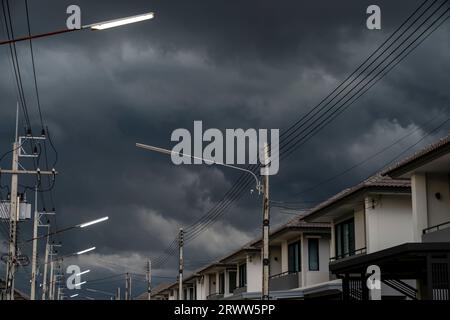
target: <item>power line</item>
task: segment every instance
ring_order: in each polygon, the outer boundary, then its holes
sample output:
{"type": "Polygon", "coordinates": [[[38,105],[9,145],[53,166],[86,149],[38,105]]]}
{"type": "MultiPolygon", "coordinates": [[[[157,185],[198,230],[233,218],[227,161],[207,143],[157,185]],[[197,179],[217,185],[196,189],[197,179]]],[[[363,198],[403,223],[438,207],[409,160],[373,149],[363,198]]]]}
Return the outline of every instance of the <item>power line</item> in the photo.
{"type": "MultiPolygon", "coordinates": [[[[417,127],[409,132],[408,133],[396,140],[392,143],[382,148],[376,152],[365,158],[361,161],[340,172],[337,174],[318,183],[313,186],[303,190],[295,194],[297,196],[304,194],[330,182],[361,166],[366,163],[372,160],[383,153],[390,149],[411,136],[422,129],[421,127],[417,127]]],[[[450,120],[450,118],[447,118],[442,122],[435,128],[439,128],[450,120]]],[[[425,125],[431,124],[437,118],[441,116],[439,115],[434,117],[429,121],[425,125]]],[[[429,136],[427,134],[423,136],[429,136]]]]}
{"type": "MultiPolygon", "coordinates": [[[[293,139],[289,139],[287,143],[283,143],[283,148],[287,148],[280,154],[280,158],[288,156],[298,149],[300,142],[304,142],[310,139],[339,115],[370,89],[427,38],[440,26],[448,19],[444,16],[448,13],[448,9],[435,20],[421,33],[398,54],[384,67],[381,66],[398,50],[430,20],[447,2],[447,0],[436,9],[405,39],[367,75],[355,85],[342,97],[332,107],[308,124],[307,130],[300,131],[305,134],[299,139],[300,134],[296,134],[293,139]],[[349,97],[343,104],[333,111],[338,104],[376,71],[380,66],[382,69],[358,90],[349,97]],[[423,38],[419,39],[443,17],[445,18],[441,23],[423,38]],[[321,118],[329,112],[332,112],[324,119],[321,118]],[[420,40],[414,47],[413,45],[419,40],[420,40]],[[381,78],[377,78],[381,73],[381,78]],[[396,61],[399,57],[400,61],[396,61]],[[372,83],[375,79],[376,83],[372,83]]],[[[232,203],[242,197],[242,192],[251,182],[250,176],[241,175],[232,187],[225,195],[209,212],[187,228],[186,242],[191,241],[197,237],[220,217],[232,203]]],[[[422,5],[412,13],[408,19],[393,33],[396,34],[427,2],[426,0],[422,5]]],[[[434,1],[426,10],[407,27],[409,31],[414,25],[437,1],[434,1]]],[[[177,248],[166,248],[167,257],[160,259],[161,263],[165,263],[170,258],[167,255],[175,253],[177,248]]],[[[297,128],[298,122],[294,125],[295,129],[287,129],[291,131],[290,136],[299,130],[306,125],[307,121],[297,128]]],[[[324,102],[332,95],[356,73],[356,71],[350,75],[333,93],[323,100],[324,102]]],[[[377,53],[393,36],[392,34],[376,51],[377,53]]],[[[333,97],[321,110],[322,110],[334,100],[338,97],[339,94],[333,97]]],[[[254,173],[260,166],[257,165],[249,166],[254,173]]],[[[380,58],[386,51],[383,51],[370,65],[380,58]]],[[[394,43],[407,32],[403,31],[401,36],[394,40],[394,43]]],[[[307,120],[312,119],[307,117],[308,114],[300,119],[307,120]]],[[[374,52],[366,61],[375,56],[374,52]]],[[[320,107],[321,103],[312,109],[320,107]]],[[[362,66],[367,63],[363,62],[362,66]]]]}

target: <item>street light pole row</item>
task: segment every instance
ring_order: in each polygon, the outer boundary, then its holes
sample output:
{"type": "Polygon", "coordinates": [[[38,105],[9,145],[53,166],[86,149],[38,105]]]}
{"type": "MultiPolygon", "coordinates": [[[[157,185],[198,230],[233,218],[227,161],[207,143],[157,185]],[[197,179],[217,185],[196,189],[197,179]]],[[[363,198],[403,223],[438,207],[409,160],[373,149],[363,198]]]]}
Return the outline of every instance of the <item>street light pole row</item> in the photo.
{"type": "MultiPolygon", "coordinates": [[[[14,300],[14,284],[15,270],[17,262],[16,250],[17,246],[17,223],[19,219],[19,204],[20,200],[18,197],[18,180],[19,174],[26,174],[37,175],[39,180],[41,175],[51,175],[55,176],[56,172],[55,169],[49,172],[38,170],[19,170],[19,163],[20,151],[22,146],[19,142],[18,132],[19,104],[17,104],[16,119],[15,140],[13,144],[12,166],[11,170],[4,170],[0,169],[0,174],[4,173],[11,174],[10,215],[9,247],[6,271],[6,298],[9,300],[14,300]]],[[[59,34],[83,30],[103,30],[116,27],[147,20],[154,18],[154,13],[150,12],[144,14],[102,22],[86,25],[78,29],[66,29],[45,33],[27,36],[4,41],[0,41],[0,45],[10,45],[18,42],[51,36],[59,34]]],[[[32,266],[31,289],[31,299],[34,300],[36,296],[36,280],[37,250],[37,242],[38,238],[37,233],[38,223],[40,215],[37,209],[37,187],[36,185],[35,208],[35,213],[33,229],[33,239],[32,266]]],[[[51,250],[49,253],[48,240],[46,247],[44,285],[42,297],[45,299],[46,293],[46,270],[48,255],[53,253],[51,250]]],[[[23,137],[26,139],[40,139],[43,137],[23,137]]],[[[51,267],[51,274],[53,271],[53,261],[51,267]]],[[[80,225],[81,228],[88,225],[80,225]]],[[[47,233],[47,237],[51,234],[47,233]]],[[[52,297],[54,293],[52,289],[52,297]]]]}
{"type": "MultiPolygon", "coordinates": [[[[269,185],[269,174],[268,170],[269,162],[269,146],[266,142],[263,147],[264,159],[262,165],[262,174],[263,184],[261,185],[260,179],[252,171],[242,168],[208,159],[166,149],[149,145],[138,143],[136,143],[136,147],[168,155],[175,155],[197,159],[204,161],[205,163],[218,165],[242,171],[252,175],[256,181],[256,189],[259,195],[262,191],[263,197],[262,207],[263,211],[262,224],[262,242],[263,242],[261,254],[262,270],[262,300],[269,300],[269,286],[270,264],[269,255],[270,257],[269,246],[270,218],[269,185]]],[[[183,275],[183,229],[180,229],[179,238],[179,300],[183,300],[183,291],[182,287],[183,275]]]]}

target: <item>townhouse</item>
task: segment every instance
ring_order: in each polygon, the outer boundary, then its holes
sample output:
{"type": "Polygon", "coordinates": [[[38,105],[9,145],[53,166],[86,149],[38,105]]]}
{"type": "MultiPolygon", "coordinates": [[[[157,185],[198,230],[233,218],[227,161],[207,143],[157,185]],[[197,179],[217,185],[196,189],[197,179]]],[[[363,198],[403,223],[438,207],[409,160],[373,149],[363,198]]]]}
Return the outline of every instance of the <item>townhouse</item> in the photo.
{"type": "MultiPolygon", "coordinates": [[[[409,250],[415,253],[414,259],[418,269],[409,271],[417,278],[420,297],[424,299],[443,300],[450,300],[450,165],[450,134],[446,137],[390,168],[382,174],[397,179],[407,179],[411,181],[412,204],[412,231],[414,243],[409,250]]],[[[402,265],[407,270],[412,268],[408,265],[402,265]]]]}
{"type": "MultiPolygon", "coordinates": [[[[340,297],[341,291],[341,281],[330,281],[330,276],[328,265],[330,242],[330,226],[326,223],[310,223],[303,221],[299,216],[270,232],[270,278],[269,283],[271,299],[302,299],[316,297],[324,297],[333,298],[340,297]]],[[[262,278],[261,248],[262,244],[261,239],[256,239],[217,261],[195,271],[183,281],[183,295],[185,300],[193,299],[200,300],[213,300],[260,299],[262,278]]],[[[176,282],[165,289],[168,299],[178,299],[178,283],[176,282]]]]}
{"type": "Polygon", "coordinates": [[[354,187],[344,191],[313,209],[304,219],[308,222],[331,222],[330,271],[337,277],[343,279],[343,299],[371,299],[371,293],[366,284],[368,267],[374,265],[380,267],[382,284],[381,293],[383,299],[428,299],[449,300],[450,252],[450,206],[450,185],[449,181],[450,167],[450,135],[437,143],[430,146],[381,173],[354,187]]]}
{"type": "MultiPolygon", "coordinates": [[[[410,157],[356,185],[337,194],[308,211],[306,216],[295,218],[270,232],[270,277],[269,286],[271,299],[304,299],[317,298],[353,300],[373,299],[372,292],[367,285],[369,266],[376,266],[380,269],[381,299],[423,299],[450,300],[450,135],[410,157]]],[[[256,239],[226,256],[198,270],[184,280],[183,289],[185,299],[260,299],[262,278],[261,251],[261,239],[256,239]]],[[[170,299],[178,299],[178,284],[174,283],[157,294],[170,299]]]]}
{"type": "MultiPolygon", "coordinates": [[[[346,299],[360,299],[367,296],[369,292],[365,284],[366,270],[368,266],[353,270],[346,270],[347,263],[357,257],[368,255],[398,245],[412,241],[411,204],[411,192],[409,180],[395,180],[377,175],[341,192],[315,207],[304,219],[308,221],[327,222],[331,224],[331,233],[329,267],[331,272],[338,278],[343,279],[343,292],[346,299]]],[[[383,294],[385,298],[401,297],[404,295],[388,289],[383,283],[383,294]]]]}
{"type": "MultiPolygon", "coordinates": [[[[314,297],[329,298],[340,294],[341,286],[340,282],[331,281],[328,265],[330,242],[330,225],[327,223],[309,223],[301,220],[301,217],[296,217],[284,225],[272,231],[270,235],[270,273],[269,284],[270,294],[272,299],[305,299],[314,297]]],[[[259,275],[257,280],[259,293],[261,289],[261,268],[258,267],[259,275]]],[[[260,240],[252,244],[259,249],[262,245],[262,241],[260,240]]]]}

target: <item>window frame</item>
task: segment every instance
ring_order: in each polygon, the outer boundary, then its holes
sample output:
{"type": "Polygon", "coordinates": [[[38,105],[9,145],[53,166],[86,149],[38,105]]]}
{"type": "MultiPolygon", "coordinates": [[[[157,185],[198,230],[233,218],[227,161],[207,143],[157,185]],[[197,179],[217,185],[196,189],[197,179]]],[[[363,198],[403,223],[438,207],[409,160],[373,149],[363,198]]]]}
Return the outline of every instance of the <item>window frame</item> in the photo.
{"type": "Polygon", "coordinates": [[[302,247],[301,249],[302,242],[301,240],[297,240],[288,244],[288,273],[297,273],[302,271],[302,247]],[[293,253],[294,255],[292,259],[294,259],[293,263],[291,259],[293,253]],[[290,249],[293,248],[293,250],[290,249]]]}
{"type": "Polygon", "coordinates": [[[237,270],[229,270],[228,273],[228,289],[229,293],[233,293],[233,292],[237,287],[237,270]],[[232,281],[233,279],[234,276],[234,281],[232,281]],[[233,273],[233,277],[232,275],[233,273]]]}
{"type": "Polygon", "coordinates": [[[318,238],[308,238],[308,267],[309,271],[320,271],[320,256],[319,252],[320,248],[320,239],[318,238]],[[312,252],[311,247],[312,243],[315,243],[316,248],[315,255],[316,262],[316,266],[314,269],[312,266],[312,252]]]}
{"type": "Polygon", "coordinates": [[[355,226],[354,217],[352,217],[339,222],[334,225],[335,233],[335,255],[337,259],[342,258],[354,255],[356,250],[355,243],[355,226]],[[344,252],[346,246],[348,246],[347,252],[344,252]]]}
{"type": "Polygon", "coordinates": [[[246,286],[247,284],[247,267],[246,263],[245,263],[238,265],[239,274],[238,281],[238,287],[241,288],[246,286]]]}

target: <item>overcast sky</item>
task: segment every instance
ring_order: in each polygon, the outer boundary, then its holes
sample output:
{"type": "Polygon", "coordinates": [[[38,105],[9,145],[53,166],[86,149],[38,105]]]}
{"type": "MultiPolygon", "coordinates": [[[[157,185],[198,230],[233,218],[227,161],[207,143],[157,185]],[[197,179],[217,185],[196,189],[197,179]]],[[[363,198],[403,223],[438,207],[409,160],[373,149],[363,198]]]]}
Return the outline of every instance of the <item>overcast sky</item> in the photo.
{"type": "MultiPolygon", "coordinates": [[[[170,134],[177,128],[193,129],[193,120],[202,120],[204,128],[279,128],[282,132],[329,93],[393,32],[422,1],[353,0],[279,1],[256,0],[238,1],[221,0],[105,1],[28,0],[32,33],[41,33],[65,28],[66,6],[77,3],[82,9],[82,24],[153,11],[156,15],[154,20],[107,31],[70,33],[33,41],[38,83],[44,121],[48,125],[58,152],[58,175],[53,193],[59,228],[108,215],[109,222],[81,231],[68,231],[54,240],[63,242],[62,255],[92,246],[97,246],[95,254],[64,261],[65,265],[77,263],[84,269],[92,269],[86,281],[125,272],[143,273],[146,258],[156,259],[175,237],[179,227],[189,225],[208,212],[224,195],[240,175],[236,171],[208,166],[174,166],[168,157],[135,148],[135,143],[140,142],[171,148],[170,134]],[[377,3],[382,9],[382,30],[366,29],[366,7],[377,3]]],[[[271,198],[278,201],[300,201],[312,204],[362,180],[423,137],[428,131],[449,117],[450,49],[450,27],[448,21],[431,36],[394,70],[328,126],[281,163],[279,174],[271,178],[271,198]],[[408,134],[408,138],[354,170],[305,193],[300,192],[343,171],[408,134]]],[[[225,212],[220,219],[186,248],[187,270],[194,268],[239,247],[259,234],[261,222],[261,198],[246,190],[243,197],[225,212]]],[[[0,153],[10,150],[14,132],[16,89],[10,63],[9,47],[0,46],[0,153]]],[[[40,128],[34,92],[29,46],[25,41],[17,46],[24,88],[33,129],[38,133],[40,128]]],[[[12,1],[11,8],[16,36],[27,34],[24,1],[12,1]]],[[[447,134],[450,127],[445,125],[408,150],[407,154],[447,134]]],[[[154,276],[176,277],[176,259],[171,259],[162,269],[154,270],[154,276]]],[[[122,276],[91,287],[111,291],[125,283],[122,276]]],[[[272,212],[272,225],[281,224],[293,216],[274,208],[272,212]]],[[[18,286],[28,293],[29,285],[26,268],[19,272],[18,286]]],[[[134,287],[135,295],[145,290],[143,278],[137,275],[134,287]]],[[[21,238],[30,238],[30,222],[21,223],[21,238]]],[[[5,168],[11,165],[7,156],[0,165],[5,168]]],[[[46,206],[51,207],[48,192],[45,196],[46,206]]],[[[31,185],[34,181],[22,179],[22,183],[31,185]]],[[[3,20],[0,38],[5,37],[3,20]]],[[[155,283],[168,279],[155,277],[155,283]]],[[[55,155],[49,150],[51,163],[55,155]]]]}

